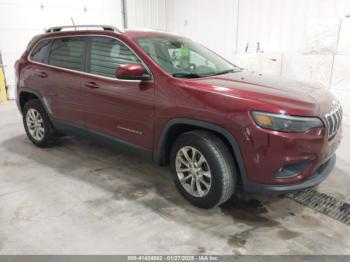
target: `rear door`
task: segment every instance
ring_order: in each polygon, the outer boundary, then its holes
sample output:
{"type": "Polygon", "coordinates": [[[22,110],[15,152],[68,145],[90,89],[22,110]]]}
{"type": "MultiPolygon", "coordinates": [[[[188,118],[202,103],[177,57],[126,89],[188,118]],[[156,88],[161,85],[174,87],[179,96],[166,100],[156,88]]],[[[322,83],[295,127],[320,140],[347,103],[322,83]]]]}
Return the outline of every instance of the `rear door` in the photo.
{"type": "Polygon", "coordinates": [[[47,66],[47,62],[52,42],[53,41],[49,39],[45,39],[38,42],[33,49],[29,55],[29,59],[31,63],[29,66],[25,67],[22,73],[24,84],[23,82],[23,87],[27,88],[33,91],[37,91],[41,96],[43,102],[50,113],[51,111],[48,103],[49,99],[48,98],[50,90],[49,89],[50,84],[49,81],[49,75],[51,68],[47,66]]]}
{"type": "Polygon", "coordinates": [[[48,101],[51,112],[54,118],[71,124],[76,124],[80,126],[85,126],[82,96],[82,90],[81,83],[84,76],[85,66],[86,37],[62,37],[53,39],[52,42],[48,62],[49,67],[41,77],[46,79],[48,101]]]}
{"type": "Polygon", "coordinates": [[[105,36],[91,36],[89,39],[89,45],[87,59],[87,71],[89,74],[82,83],[84,90],[85,116],[87,128],[91,131],[108,135],[151,150],[153,143],[154,107],[154,85],[153,81],[144,82],[132,80],[121,80],[116,78],[115,73],[118,66],[125,64],[133,63],[144,64],[131,49],[118,39],[105,36]]]}

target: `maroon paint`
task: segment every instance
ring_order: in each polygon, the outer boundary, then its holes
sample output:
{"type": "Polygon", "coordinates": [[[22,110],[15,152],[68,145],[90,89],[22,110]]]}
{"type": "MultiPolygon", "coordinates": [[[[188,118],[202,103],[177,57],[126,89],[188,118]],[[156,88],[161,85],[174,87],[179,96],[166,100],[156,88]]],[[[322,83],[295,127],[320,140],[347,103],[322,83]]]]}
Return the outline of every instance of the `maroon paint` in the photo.
{"type": "MultiPolygon", "coordinates": [[[[160,68],[134,41],[135,37],[162,36],[167,34],[156,32],[127,32],[119,34],[106,31],[78,31],[69,33],[69,35],[97,35],[110,36],[121,40],[134,50],[150,69],[153,76],[153,81],[143,82],[130,82],[52,68],[29,62],[27,56],[29,51],[37,40],[48,37],[48,34],[40,35],[32,43],[16,65],[16,69],[19,80],[18,88],[33,87],[42,94],[53,117],[84,125],[88,128],[108,134],[151,150],[156,148],[163,129],[168,121],[175,118],[186,118],[204,121],[220,126],[230,132],[237,141],[242,154],[248,179],[261,184],[291,184],[302,181],[306,178],[334,153],[341,140],[342,132],[341,127],[334,138],[328,140],[325,128],[314,128],[305,133],[286,133],[262,129],[255,124],[249,112],[253,110],[299,116],[309,116],[320,117],[324,122],[324,116],[330,109],[334,97],[328,90],[317,88],[309,84],[283,78],[244,72],[194,79],[183,79],[173,77],[160,68]],[[312,165],[298,176],[288,179],[280,179],[273,178],[282,165],[308,159],[312,161],[312,165]],[[136,130],[143,134],[129,132],[124,128],[136,130]],[[46,74],[45,78],[40,77],[41,72],[46,74]]],[[[49,33],[49,37],[66,36],[67,32],[49,33]]],[[[131,73],[121,69],[116,74],[131,73]]],[[[135,69],[134,75],[139,75],[139,69],[135,69]]]]}
{"type": "Polygon", "coordinates": [[[126,64],[118,67],[117,66],[116,73],[116,77],[120,79],[136,79],[144,77],[147,74],[145,70],[142,65],[138,64],[126,64]]]}

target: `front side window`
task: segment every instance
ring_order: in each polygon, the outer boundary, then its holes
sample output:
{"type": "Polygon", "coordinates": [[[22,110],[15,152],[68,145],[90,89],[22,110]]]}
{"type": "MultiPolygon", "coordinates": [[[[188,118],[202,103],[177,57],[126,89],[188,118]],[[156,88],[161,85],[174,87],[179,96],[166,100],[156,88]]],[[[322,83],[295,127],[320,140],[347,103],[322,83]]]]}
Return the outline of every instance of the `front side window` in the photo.
{"type": "Polygon", "coordinates": [[[47,63],[47,61],[50,49],[51,44],[51,40],[43,40],[38,43],[33,50],[30,55],[30,59],[31,59],[34,61],[42,63],[47,63]]]}
{"type": "Polygon", "coordinates": [[[52,45],[49,58],[48,64],[56,66],[73,70],[84,71],[84,58],[85,38],[81,37],[67,37],[65,38],[59,38],[55,39],[52,45]]]}
{"type": "Polygon", "coordinates": [[[119,41],[115,39],[108,37],[92,37],[91,40],[90,65],[89,72],[96,75],[104,76],[108,77],[115,78],[116,68],[121,65],[128,64],[142,64],[139,58],[125,45],[119,41]]]}
{"type": "Polygon", "coordinates": [[[168,73],[176,77],[186,77],[191,78],[222,74],[232,72],[240,71],[240,68],[236,67],[201,45],[190,40],[173,36],[175,37],[157,37],[153,38],[149,37],[141,38],[137,38],[136,41],[153,60],[168,73]]]}

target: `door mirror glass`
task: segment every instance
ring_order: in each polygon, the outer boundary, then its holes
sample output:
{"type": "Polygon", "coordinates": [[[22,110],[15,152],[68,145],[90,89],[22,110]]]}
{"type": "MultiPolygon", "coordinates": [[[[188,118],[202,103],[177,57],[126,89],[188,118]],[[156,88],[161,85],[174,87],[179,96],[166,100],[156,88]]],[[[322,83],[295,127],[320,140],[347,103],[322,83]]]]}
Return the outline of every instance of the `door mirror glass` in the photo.
{"type": "Polygon", "coordinates": [[[125,65],[118,66],[116,69],[116,76],[118,79],[129,80],[150,80],[150,78],[151,78],[149,74],[144,68],[141,64],[123,64],[125,65]]]}

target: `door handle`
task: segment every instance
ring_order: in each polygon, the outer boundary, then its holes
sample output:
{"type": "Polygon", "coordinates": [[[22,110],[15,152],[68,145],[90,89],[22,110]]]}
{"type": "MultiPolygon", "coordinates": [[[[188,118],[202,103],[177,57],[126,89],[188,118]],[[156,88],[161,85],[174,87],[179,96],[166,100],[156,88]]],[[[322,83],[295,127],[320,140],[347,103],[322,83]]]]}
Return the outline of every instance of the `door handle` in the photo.
{"type": "Polygon", "coordinates": [[[48,76],[49,75],[45,72],[39,72],[38,75],[38,77],[43,78],[47,78],[48,76]]]}
{"type": "Polygon", "coordinates": [[[88,82],[84,84],[86,85],[84,86],[91,88],[99,88],[99,85],[95,82],[88,82]]]}

